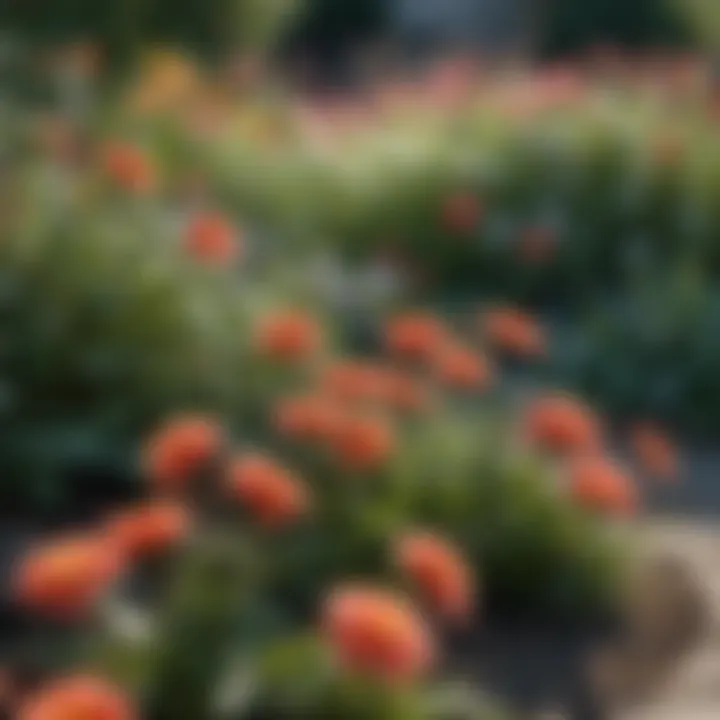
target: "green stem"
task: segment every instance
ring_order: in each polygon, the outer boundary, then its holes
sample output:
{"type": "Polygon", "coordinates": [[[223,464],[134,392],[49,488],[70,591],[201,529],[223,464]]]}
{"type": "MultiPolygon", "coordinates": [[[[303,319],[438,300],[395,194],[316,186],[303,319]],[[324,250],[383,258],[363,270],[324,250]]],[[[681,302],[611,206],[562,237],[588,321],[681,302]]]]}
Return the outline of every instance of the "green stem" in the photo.
{"type": "Polygon", "coordinates": [[[154,720],[209,720],[212,716],[214,696],[218,681],[233,646],[233,631],[247,599],[250,573],[248,557],[233,535],[214,534],[199,541],[189,553],[178,573],[177,582],[164,615],[165,625],[160,635],[149,701],[150,717],[154,720]]]}

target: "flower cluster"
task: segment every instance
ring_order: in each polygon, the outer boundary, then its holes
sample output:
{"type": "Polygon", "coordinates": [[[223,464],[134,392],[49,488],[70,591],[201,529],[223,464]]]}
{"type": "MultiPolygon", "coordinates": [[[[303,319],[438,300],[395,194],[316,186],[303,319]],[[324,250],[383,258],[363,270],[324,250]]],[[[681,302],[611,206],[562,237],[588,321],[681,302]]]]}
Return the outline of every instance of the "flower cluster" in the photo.
{"type": "MultiPolygon", "coordinates": [[[[642,476],[669,483],[681,473],[681,458],[668,434],[650,419],[635,423],[627,434],[633,462],[621,463],[613,452],[607,420],[580,396],[551,389],[523,396],[520,410],[504,402],[508,371],[546,362],[553,356],[551,334],[535,315],[512,303],[474,309],[469,323],[415,307],[392,313],[374,327],[379,347],[365,355],[332,346],[332,326],[307,304],[262,294],[236,325],[238,273],[254,261],[251,232],[205,197],[206,177],[187,176],[204,188],[198,204],[174,223],[153,214],[172,182],[153,147],[119,137],[101,142],[90,160],[90,174],[106,211],[131,222],[153,216],[143,238],[163,236],[153,248],[128,246],[96,263],[98,278],[85,271],[90,289],[76,326],[104,327],[122,296],[130,310],[116,324],[133,332],[80,360],[65,390],[80,384],[90,398],[106,372],[104,357],[139,356],[141,370],[119,373],[117,396],[130,394],[135,427],[149,417],[161,420],[137,445],[142,496],[70,532],[39,538],[16,562],[11,587],[19,610],[45,627],[85,628],[100,636],[114,607],[128,600],[149,606],[152,640],[162,647],[140,647],[139,682],[82,661],[17,701],[19,720],[136,720],[163,715],[167,687],[180,707],[189,692],[188,716],[213,716],[216,688],[230,671],[225,663],[237,655],[249,666],[259,693],[273,694],[262,654],[277,641],[277,627],[310,635],[327,665],[314,685],[332,684],[335,695],[377,694],[379,698],[434,686],[444,671],[443,636],[452,631],[472,635],[487,609],[520,577],[538,574],[537,586],[588,578],[586,557],[604,555],[605,520],[622,521],[640,511],[642,476]],[[107,292],[103,281],[131,257],[129,290],[107,292]],[[164,581],[163,599],[136,590],[143,580],[164,581]],[[146,391],[155,401],[143,405],[135,398],[146,391]],[[161,318],[157,326],[144,324],[146,314],[161,318]],[[127,390],[126,378],[141,378],[127,390]],[[543,559],[530,568],[528,557],[543,559]]],[[[433,190],[435,199],[412,216],[431,217],[427,226],[462,258],[478,253],[475,240],[493,229],[494,199],[456,179],[433,190]]],[[[562,74],[493,95],[493,111],[508,124],[549,116],[558,108],[574,107],[588,87],[562,74]]],[[[553,263],[562,250],[556,225],[534,220],[513,228],[518,258],[529,275],[553,263]]],[[[464,108],[469,79],[440,72],[429,86],[453,108],[464,108]]],[[[77,139],[57,126],[40,139],[59,164],[70,162],[77,139]]],[[[653,144],[653,160],[667,169],[682,161],[685,145],[670,133],[653,144]]],[[[188,126],[217,124],[172,102],[188,126]]],[[[175,75],[169,82],[183,98],[199,80],[175,75]]],[[[103,231],[88,245],[113,247],[115,234],[103,231]]],[[[263,137],[272,146],[275,129],[266,124],[263,137]]],[[[24,239],[14,251],[25,268],[24,239]]],[[[72,212],[84,217],[84,196],[72,212]]],[[[315,709],[308,716],[344,716],[315,709]]],[[[82,231],[72,241],[87,242],[82,231]]]]}

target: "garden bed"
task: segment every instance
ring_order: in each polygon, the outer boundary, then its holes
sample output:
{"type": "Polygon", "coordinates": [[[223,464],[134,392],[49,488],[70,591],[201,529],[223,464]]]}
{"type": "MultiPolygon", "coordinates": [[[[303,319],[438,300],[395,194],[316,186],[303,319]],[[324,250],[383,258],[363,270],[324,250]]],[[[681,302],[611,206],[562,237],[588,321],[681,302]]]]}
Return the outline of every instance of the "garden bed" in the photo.
{"type": "Polygon", "coordinates": [[[568,70],[486,77],[482,83],[452,66],[413,83],[392,82],[328,106],[258,102],[238,109],[229,102],[215,119],[214,133],[191,132],[189,144],[160,124],[168,157],[180,167],[200,168],[227,205],[285,240],[288,254],[322,246],[353,264],[380,262],[398,269],[423,302],[462,292],[484,300],[518,302],[570,318],[569,352],[555,368],[564,383],[575,383],[615,411],[657,414],[692,431],[712,435],[720,427],[713,374],[720,355],[717,308],[720,236],[717,207],[720,150],[706,68],[699,64],[665,74],[666,86],[639,65],[605,77],[568,70]]]}
{"type": "MultiPolygon", "coordinates": [[[[617,187],[639,167],[650,171],[640,199],[623,209],[639,222],[663,207],[678,165],[642,142],[626,163],[625,149],[644,136],[645,122],[664,130],[654,96],[638,100],[601,94],[586,114],[572,86],[556,80],[532,130],[504,104],[420,119],[418,134],[401,152],[408,107],[385,125],[335,139],[339,145],[308,148],[286,106],[277,108],[274,125],[248,102],[237,156],[221,143],[185,145],[167,126],[131,122],[112,105],[83,120],[58,117],[49,138],[15,118],[20,143],[8,154],[0,301],[5,343],[0,350],[5,428],[0,446],[6,498],[3,512],[29,510],[6,526],[0,651],[30,677],[70,674],[69,686],[39,688],[38,705],[83,701],[99,688],[71,675],[82,668],[100,679],[100,694],[155,720],[215,720],[216,715],[297,715],[398,720],[503,717],[468,697],[451,713],[449,688],[465,679],[532,713],[553,706],[586,718],[655,685],[661,659],[676,662],[699,632],[701,598],[682,566],[636,553],[635,517],[642,508],[643,471],[669,481],[678,476],[672,442],[650,426],[651,459],[635,448],[634,466],[617,458],[606,421],[582,397],[548,387],[556,358],[568,355],[531,317],[511,308],[456,313],[449,321],[423,307],[389,308],[383,293],[350,299],[343,278],[325,295],[312,272],[318,241],[354,270],[378,262],[379,231],[399,230],[405,249],[452,281],[482,258],[474,283],[525,297],[496,233],[505,214],[516,237],[536,215],[538,178],[557,170],[554,200],[569,201],[574,245],[562,241],[549,285],[574,306],[577,291],[605,292],[620,279],[618,257],[587,273],[604,252],[622,253],[622,237],[612,235],[617,187]],[[584,235],[576,219],[591,211],[601,219],[584,235]],[[351,136],[363,158],[347,163],[342,152],[351,136]],[[479,152],[499,176],[472,172],[479,152]],[[224,690],[251,687],[226,703],[224,690]],[[282,135],[256,144],[259,131],[282,135]]],[[[687,155],[675,201],[682,206],[699,173],[712,187],[715,165],[696,149],[687,155]]],[[[664,269],[672,270],[686,239],[675,228],[653,239],[664,269]]],[[[671,284],[685,300],[669,328],[684,330],[706,298],[682,294],[683,283],[671,284]]],[[[715,240],[691,250],[714,283],[715,240]]],[[[698,196],[710,239],[715,231],[710,190],[698,196]]],[[[645,372],[644,345],[628,364],[645,372]]]]}
{"type": "MultiPolygon", "coordinates": [[[[698,573],[711,558],[712,535],[689,526],[652,522],[646,523],[650,556],[632,604],[604,619],[597,616],[567,620],[556,617],[502,617],[502,613],[482,618],[478,629],[449,636],[446,670],[454,682],[467,682],[498,698],[509,709],[510,717],[529,718],[553,717],[552,711],[567,720],[609,720],[632,707],[638,720],[645,717],[643,708],[669,696],[676,705],[683,701],[691,705],[695,698],[683,696],[683,688],[688,686],[686,666],[695,655],[707,652],[708,620],[717,616],[716,600],[706,585],[698,586],[698,573]],[[680,686],[667,688],[668,678],[681,677],[680,686]],[[648,618],[654,611],[656,621],[648,623],[648,618]]],[[[26,643],[38,632],[26,618],[22,623],[5,596],[0,613],[0,660],[5,668],[17,672],[31,685],[43,676],[42,665],[26,643]]],[[[29,539],[26,533],[7,530],[1,542],[7,556],[15,555],[29,539]]],[[[2,577],[7,579],[8,557],[3,557],[2,577]]],[[[671,720],[685,720],[685,715],[676,715],[671,720]]]]}

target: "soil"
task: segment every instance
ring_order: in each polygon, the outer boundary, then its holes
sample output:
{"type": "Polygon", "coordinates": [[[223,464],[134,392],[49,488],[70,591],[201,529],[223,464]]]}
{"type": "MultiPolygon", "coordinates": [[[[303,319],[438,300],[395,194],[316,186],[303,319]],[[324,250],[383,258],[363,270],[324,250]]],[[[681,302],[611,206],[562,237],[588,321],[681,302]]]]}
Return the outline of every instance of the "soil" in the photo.
{"type": "Polygon", "coordinates": [[[720,551],[720,522],[692,522],[673,520],[652,522],[645,529],[646,541],[654,546],[672,553],[684,561],[688,570],[696,580],[706,599],[708,610],[708,616],[698,644],[689,657],[679,664],[656,691],[654,698],[646,703],[625,709],[617,715],[619,720],[714,720],[720,716],[720,574],[717,570],[720,551]]]}
{"type": "MultiPolygon", "coordinates": [[[[540,623],[520,624],[491,624],[459,647],[451,671],[497,695],[524,718],[557,717],[566,720],[613,720],[626,708],[652,697],[703,637],[708,615],[704,592],[686,559],[657,546],[654,541],[648,543],[648,554],[641,564],[642,570],[628,589],[619,617],[613,623],[601,622],[580,625],[540,623]]],[[[681,715],[676,720],[687,720],[681,715]]]]}

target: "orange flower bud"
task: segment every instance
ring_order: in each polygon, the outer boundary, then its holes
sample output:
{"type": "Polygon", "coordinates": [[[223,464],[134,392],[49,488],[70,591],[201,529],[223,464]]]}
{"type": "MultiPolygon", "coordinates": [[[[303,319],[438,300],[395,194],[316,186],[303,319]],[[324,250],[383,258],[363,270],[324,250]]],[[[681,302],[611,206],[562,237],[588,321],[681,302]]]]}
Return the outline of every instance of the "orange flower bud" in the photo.
{"type": "Polygon", "coordinates": [[[475,607],[475,580],[472,570],[459,550],[442,538],[430,532],[414,532],[400,537],[394,549],[394,559],[397,566],[414,584],[432,609],[450,620],[463,622],[468,620],[475,607]]]}
{"type": "Polygon", "coordinates": [[[179,416],[172,419],[151,437],[145,447],[143,460],[145,469],[151,482],[162,490],[181,490],[186,488],[188,484],[203,468],[207,464],[218,456],[224,443],[223,431],[217,423],[211,419],[198,416],[179,416]]]}
{"type": "Polygon", "coordinates": [[[192,220],[187,230],[186,247],[193,258],[205,263],[215,265],[225,265],[236,257],[240,249],[236,231],[232,224],[220,213],[206,212],[198,215],[192,220]]]}
{"type": "Polygon", "coordinates": [[[485,335],[492,346],[502,352],[522,358],[536,358],[544,355],[546,351],[546,340],[543,330],[534,318],[518,309],[511,307],[501,307],[487,312],[483,317],[483,325],[485,335]]]}
{"type": "Polygon", "coordinates": [[[101,537],[88,535],[66,538],[42,544],[30,551],[21,561],[17,569],[15,579],[15,592],[19,602],[25,607],[59,619],[73,619],[88,612],[119,576],[123,569],[122,556],[117,546],[101,537]]]}
{"type": "Polygon", "coordinates": [[[28,699],[22,706],[17,716],[18,720],[139,720],[139,714],[129,697],[119,689],[104,680],[89,676],[76,676],[57,680],[28,699]]]}
{"type": "Polygon", "coordinates": [[[342,416],[342,411],[334,400],[323,395],[309,395],[287,398],[281,401],[275,409],[275,426],[284,436],[299,440],[318,441],[328,440],[335,432],[342,416]]]}
{"type": "Polygon", "coordinates": [[[272,527],[284,525],[292,522],[308,512],[310,505],[309,491],[298,477],[269,458],[261,454],[251,453],[240,457],[233,462],[230,469],[230,488],[233,493],[248,509],[261,524],[272,527]]]}
{"type": "Polygon", "coordinates": [[[588,407],[579,401],[565,395],[552,395],[536,399],[527,409],[525,417],[525,430],[527,438],[532,442],[549,451],[562,454],[579,453],[596,450],[601,446],[602,435],[598,419],[588,407]]]}
{"type": "Polygon", "coordinates": [[[439,351],[435,359],[435,369],[440,380],[445,384],[456,389],[469,390],[483,390],[488,388],[492,379],[492,371],[489,363],[485,357],[470,349],[457,345],[448,345],[439,351]]]}
{"type": "Polygon", "coordinates": [[[129,143],[117,141],[107,143],[103,150],[103,166],[108,177],[116,184],[123,189],[136,194],[149,194],[155,189],[157,183],[156,170],[149,157],[139,148],[129,143]]]}
{"type": "Polygon", "coordinates": [[[341,420],[332,439],[332,446],[341,464],[347,469],[364,471],[375,469],[386,461],[395,448],[395,437],[392,426],[380,418],[348,415],[341,420]]]}
{"type": "Polygon", "coordinates": [[[638,505],[637,491],[632,480],[616,463],[601,457],[586,457],[575,460],[570,470],[570,494],[577,503],[591,510],[614,515],[629,515],[635,512],[638,505]]]}
{"type": "Polygon", "coordinates": [[[429,397],[425,387],[413,377],[390,367],[358,361],[340,361],[332,364],[326,369],[321,380],[322,388],[326,394],[344,402],[386,406],[406,412],[417,412],[424,409],[429,404],[429,397]]]}
{"type": "Polygon", "coordinates": [[[190,533],[191,519],[188,509],[177,503],[162,501],[154,501],[135,508],[121,512],[108,523],[109,536],[119,543],[121,549],[129,558],[136,559],[163,553],[180,543],[190,533]]]}
{"type": "Polygon", "coordinates": [[[425,621],[407,599],[401,595],[381,589],[348,586],[339,588],[328,596],[322,610],[322,631],[345,670],[395,682],[411,681],[424,675],[435,661],[436,651],[435,641],[425,621]]]}
{"type": "Polygon", "coordinates": [[[288,361],[297,361],[306,359],[318,351],[322,343],[322,331],[316,319],[306,313],[295,310],[287,310],[274,313],[263,319],[258,328],[255,339],[257,349],[259,353],[275,360],[288,361]]]}
{"type": "Polygon", "coordinates": [[[445,341],[447,333],[441,322],[434,316],[421,313],[407,313],[393,318],[385,327],[385,341],[388,349],[395,354],[416,360],[425,360],[431,357],[436,351],[439,345],[445,341]]]}

